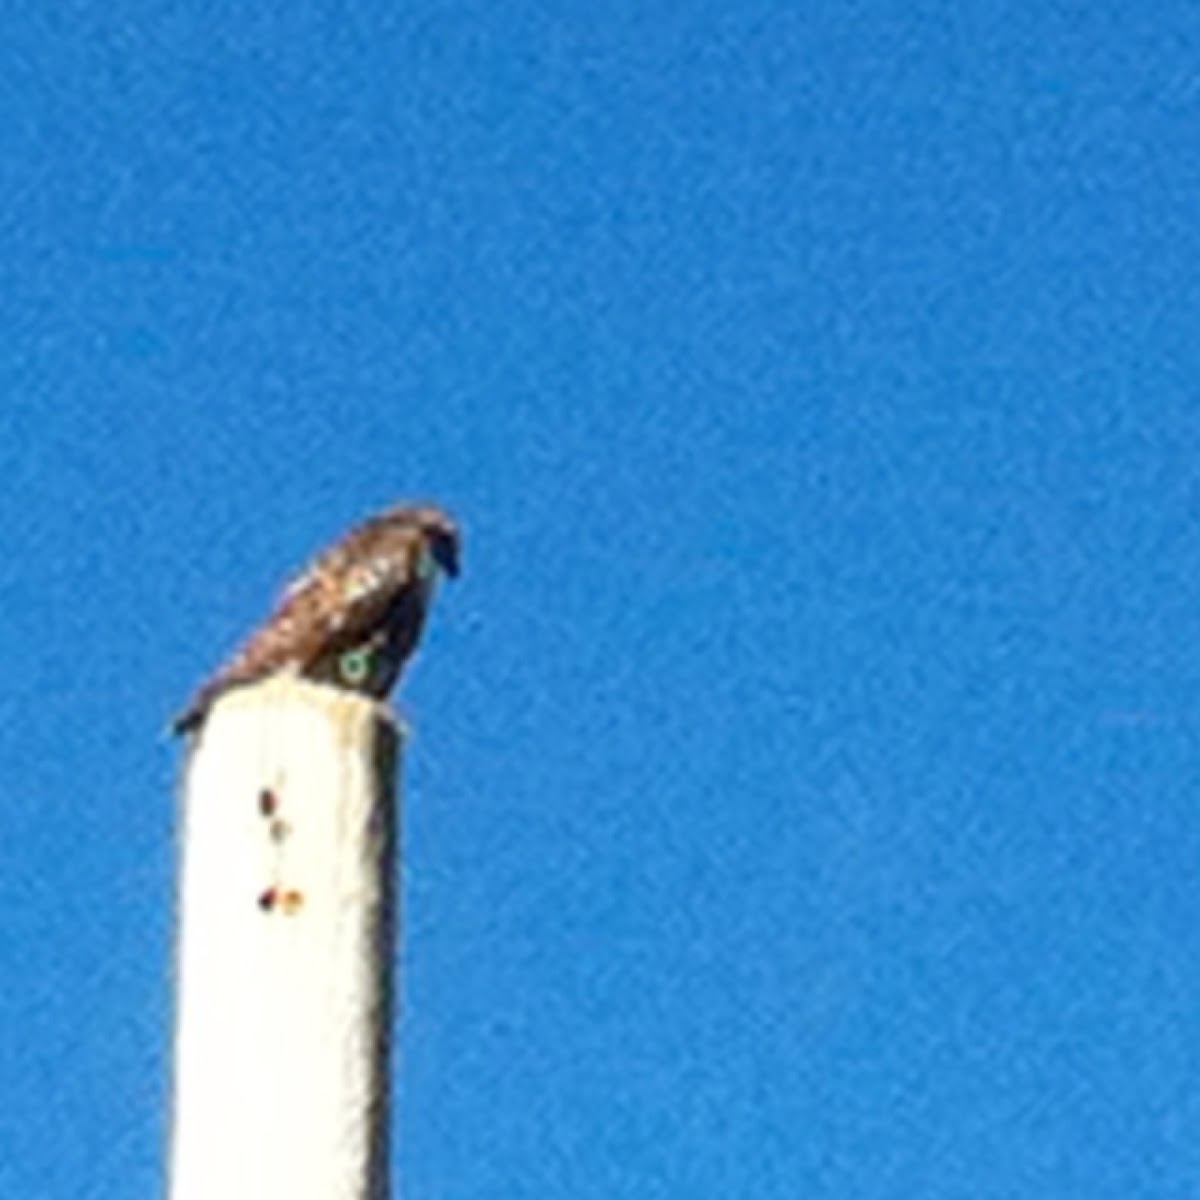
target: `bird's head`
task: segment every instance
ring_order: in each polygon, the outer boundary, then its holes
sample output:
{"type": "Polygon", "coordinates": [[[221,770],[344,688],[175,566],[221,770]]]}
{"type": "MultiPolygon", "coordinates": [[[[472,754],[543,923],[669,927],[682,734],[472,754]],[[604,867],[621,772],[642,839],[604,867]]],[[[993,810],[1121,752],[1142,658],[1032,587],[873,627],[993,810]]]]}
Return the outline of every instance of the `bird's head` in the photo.
{"type": "Polygon", "coordinates": [[[461,536],[456,522],[445,512],[437,507],[428,506],[411,509],[413,518],[424,533],[430,556],[437,565],[450,577],[456,577],[460,570],[461,536]]]}

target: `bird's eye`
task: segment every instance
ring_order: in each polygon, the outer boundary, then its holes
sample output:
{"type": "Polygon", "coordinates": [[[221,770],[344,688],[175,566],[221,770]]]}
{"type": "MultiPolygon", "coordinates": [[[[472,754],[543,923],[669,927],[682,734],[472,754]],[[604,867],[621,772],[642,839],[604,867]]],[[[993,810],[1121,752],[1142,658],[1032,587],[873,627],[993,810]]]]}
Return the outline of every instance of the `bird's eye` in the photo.
{"type": "Polygon", "coordinates": [[[372,665],[372,655],[370,649],[365,647],[359,647],[342,653],[338,661],[339,673],[344,683],[350,686],[360,686],[366,682],[370,676],[372,665]]]}

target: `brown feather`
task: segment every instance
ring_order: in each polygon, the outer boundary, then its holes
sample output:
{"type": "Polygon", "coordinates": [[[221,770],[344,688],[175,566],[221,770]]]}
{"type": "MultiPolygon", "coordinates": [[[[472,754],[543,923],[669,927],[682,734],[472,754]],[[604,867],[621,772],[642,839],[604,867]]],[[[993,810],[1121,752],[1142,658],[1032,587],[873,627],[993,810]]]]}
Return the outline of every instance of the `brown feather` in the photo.
{"type": "Polygon", "coordinates": [[[418,641],[432,593],[434,565],[456,573],[460,534],[451,518],[438,508],[399,506],[364,521],[328,548],[285,588],[272,614],[201,688],[172,725],[176,732],[194,731],[202,723],[212,703],[224,692],[283,671],[353,689],[381,698],[391,690],[418,641]],[[377,668],[359,685],[348,685],[340,668],[340,655],[362,646],[377,659],[377,668]]]}

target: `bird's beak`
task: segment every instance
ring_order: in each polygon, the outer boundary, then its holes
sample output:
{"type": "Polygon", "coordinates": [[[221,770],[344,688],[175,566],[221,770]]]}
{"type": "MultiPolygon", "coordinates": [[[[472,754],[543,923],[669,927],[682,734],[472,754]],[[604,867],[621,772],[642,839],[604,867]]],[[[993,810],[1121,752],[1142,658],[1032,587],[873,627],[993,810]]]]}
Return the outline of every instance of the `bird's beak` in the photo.
{"type": "Polygon", "coordinates": [[[432,549],[432,554],[435,561],[447,575],[453,578],[458,576],[460,567],[458,542],[456,538],[446,537],[433,538],[432,549]]]}

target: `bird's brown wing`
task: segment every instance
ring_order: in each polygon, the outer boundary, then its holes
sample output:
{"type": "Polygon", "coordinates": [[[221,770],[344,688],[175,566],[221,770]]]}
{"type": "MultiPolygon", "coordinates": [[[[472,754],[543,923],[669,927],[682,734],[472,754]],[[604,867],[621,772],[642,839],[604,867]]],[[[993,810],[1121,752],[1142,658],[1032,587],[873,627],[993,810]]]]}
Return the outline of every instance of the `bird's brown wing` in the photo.
{"type": "Polygon", "coordinates": [[[217,696],[233,687],[253,682],[284,669],[304,676],[316,666],[374,636],[399,615],[409,628],[404,637],[407,652],[415,642],[424,606],[414,600],[422,585],[416,568],[421,548],[419,535],[415,530],[406,538],[368,522],[324,553],[286,588],[272,614],[200,690],[174,724],[177,733],[196,728],[217,696]]]}

